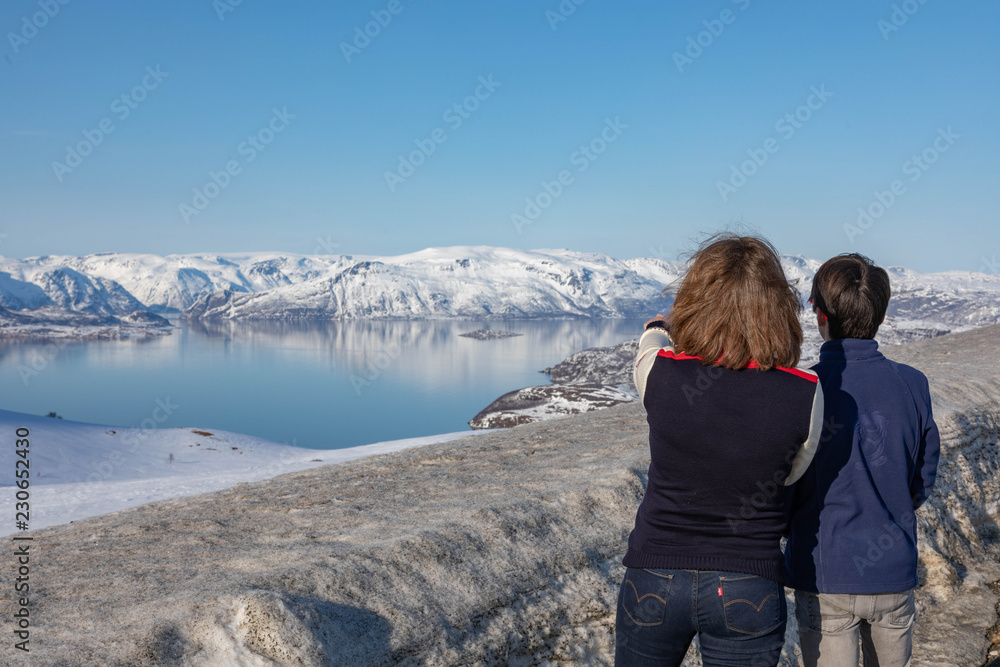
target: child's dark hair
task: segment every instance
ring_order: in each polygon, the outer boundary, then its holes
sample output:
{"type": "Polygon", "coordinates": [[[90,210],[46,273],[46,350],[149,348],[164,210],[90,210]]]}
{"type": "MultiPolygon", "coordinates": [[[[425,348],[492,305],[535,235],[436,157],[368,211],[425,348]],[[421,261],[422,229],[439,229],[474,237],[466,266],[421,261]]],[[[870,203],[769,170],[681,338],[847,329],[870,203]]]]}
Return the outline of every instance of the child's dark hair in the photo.
{"type": "Polygon", "coordinates": [[[850,338],[873,339],[884,318],[891,295],[889,277],[885,270],[874,264],[869,258],[856,253],[838,255],[824,263],[814,275],[810,297],[813,307],[822,311],[828,317],[831,338],[836,339],[850,338]]]}

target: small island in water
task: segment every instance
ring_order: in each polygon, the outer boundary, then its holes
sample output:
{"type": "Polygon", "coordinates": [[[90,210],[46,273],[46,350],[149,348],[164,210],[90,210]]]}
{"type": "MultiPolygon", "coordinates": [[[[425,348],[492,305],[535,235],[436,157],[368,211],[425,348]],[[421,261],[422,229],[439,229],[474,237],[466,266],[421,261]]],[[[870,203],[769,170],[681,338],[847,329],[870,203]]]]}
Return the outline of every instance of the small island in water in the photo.
{"type": "Polygon", "coordinates": [[[486,329],[478,329],[478,330],[462,333],[458,335],[465,337],[474,338],[480,340],[486,340],[513,337],[522,335],[523,334],[509,331],[486,329]]]}

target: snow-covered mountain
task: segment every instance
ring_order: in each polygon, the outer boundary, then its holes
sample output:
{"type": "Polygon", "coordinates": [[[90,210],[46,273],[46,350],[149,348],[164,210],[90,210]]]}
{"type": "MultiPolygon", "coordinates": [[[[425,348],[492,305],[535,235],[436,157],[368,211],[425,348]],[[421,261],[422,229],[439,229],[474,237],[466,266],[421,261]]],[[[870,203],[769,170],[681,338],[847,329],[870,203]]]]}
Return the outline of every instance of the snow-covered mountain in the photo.
{"type": "MultiPolygon", "coordinates": [[[[145,306],[117,282],[101,276],[87,275],[65,265],[31,265],[30,261],[22,263],[11,271],[0,270],[0,305],[13,310],[23,310],[54,306],[65,310],[96,315],[125,315],[138,310],[146,310],[145,306]]],[[[8,260],[1,264],[5,269],[8,265],[8,260]]]]}
{"type": "Polygon", "coordinates": [[[398,257],[358,258],[342,257],[319,276],[250,293],[233,290],[204,296],[185,312],[186,318],[269,319],[309,318],[330,319],[386,318],[462,318],[617,317],[636,316],[670,303],[661,296],[663,284],[630,268],[628,264],[605,255],[555,251],[528,252],[501,248],[459,247],[426,250],[398,257]]]}
{"type": "MultiPolygon", "coordinates": [[[[414,319],[462,318],[639,317],[670,307],[661,290],[677,280],[684,265],[652,258],[620,260],[602,254],[555,250],[524,251],[482,246],[458,246],[428,249],[400,256],[309,256],[280,253],[159,255],[107,253],[81,257],[47,256],[19,260],[0,257],[0,305],[14,312],[50,306],[98,315],[122,315],[139,310],[182,314],[188,319],[270,320],[391,318],[414,319]]],[[[889,269],[894,288],[889,313],[898,326],[950,330],[1000,322],[1000,275],[968,272],[922,273],[895,267],[889,269]]],[[[783,256],[786,273],[805,295],[820,261],[796,256],[783,256]]]]}
{"type": "Polygon", "coordinates": [[[638,315],[669,304],[661,295],[664,276],[676,276],[681,266],[655,259],[620,261],[605,255],[559,251],[527,251],[482,247],[433,248],[397,257],[351,256],[304,256],[275,253],[174,255],[166,256],[109,253],[82,257],[48,256],[22,260],[0,259],[0,305],[16,310],[54,304],[74,304],[46,275],[83,275],[96,285],[107,285],[109,313],[114,310],[111,287],[120,289],[154,312],[184,312],[189,319],[294,319],[544,317],[620,317],[638,315]]]}
{"type": "Polygon", "coordinates": [[[30,308],[67,302],[58,297],[56,286],[45,275],[59,270],[72,272],[120,289],[154,312],[182,312],[201,297],[216,291],[257,292],[314,278],[342,259],[338,257],[321,258],[284,255],[277,253],[257,253],[227,256],[207,254],[157,256],[150,254],[116,253],[102,253],[82,257],[64,256],[45,256],[19,260],[0,257],[0,305],[13,309],[30,308]]]}
{"type": "Polygon", "coordinates": [[[168,321],[155,314],[116,281],[99,275],[89,275],[65,264],[28,260],[21,262],[0,258],[0,335],[9,338],[93,338],[102,339],[130,337],[136,335],[162,335],[168,333],[171,326],[168,321]]]}

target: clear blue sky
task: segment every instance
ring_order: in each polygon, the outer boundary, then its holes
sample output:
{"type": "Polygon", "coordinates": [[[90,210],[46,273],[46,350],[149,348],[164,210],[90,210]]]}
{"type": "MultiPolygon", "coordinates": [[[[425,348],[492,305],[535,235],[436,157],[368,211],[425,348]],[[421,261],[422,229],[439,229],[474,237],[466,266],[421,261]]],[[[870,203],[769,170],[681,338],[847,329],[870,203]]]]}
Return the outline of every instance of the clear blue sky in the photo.
{"type": "Polygon", "coordinates": [[[909,0],[893,25],[893,1],[862,0],[817,3],[715,0],[695,3],[585,1],[558,23],[559,0],[439,1],[422,0],[284,3],[244,0],[109,1],[7,0],[0,16],[0,254],[15,257],[119,251],[167,253],[267,250],[395,255],[429,246],[468,244],[602,251],[619,257],[678,255],[700,233],[742,222],[772,238],[781,251],[821,258],[850,249],[921,270],[978,269],[1000,251],[996,179],[1000,171],[1000,45],[1000,4],[982,1],[909,0]],[[403,180],[385,178],[420,142],[435,149],[403,180]],[[342,46],[373,20],[372,11],[392,20],[347,57],[342,46]],[[878,191],[895,200],[850,240],[844,226],[857,224],[859,206],[879,213],[878,191]],[[209,201],[194,196],[231,162],[236,171],[209,201]],[[518,230],[511,218],[538,197],[548,207],[518,230]],[[751,156],[768,157],[744,183],[731,172],[751,156]],[[66,150],[81,143],[88,154],[77,163],[66,150]],[[186,219],[179,207],[208,204],[186,219]],[[114,131],[95,142],[102,122],[114,131]],[[576,152],[592,142],[601,155],[576,152]],[[798,111],[797,127],[779,120],[798,111]],[[933,164],[910,162],[926,151],[933,164]],[[468,100],[464,118],[451,108],[468,100]],[[824,86],[830,98],[809,97],[824,86]],[[276,120],[273,109],[295,116],[276,120]]]}

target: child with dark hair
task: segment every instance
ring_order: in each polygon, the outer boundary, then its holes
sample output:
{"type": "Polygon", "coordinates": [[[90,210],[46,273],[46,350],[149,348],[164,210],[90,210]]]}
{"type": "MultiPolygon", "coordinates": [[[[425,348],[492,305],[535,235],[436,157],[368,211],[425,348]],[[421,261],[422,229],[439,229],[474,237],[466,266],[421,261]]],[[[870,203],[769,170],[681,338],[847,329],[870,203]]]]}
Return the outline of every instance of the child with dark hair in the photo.
{"type": "Polygon", "coordinates": [[[884,318],[891,294],[888,273],[860,254],[844,254],[828,260],[815,274],[810,298],[824,341],[815,370],[824,392],[824,434],[812,464],[793,489],[793,514],[785,553],[789,585],[796,589],[796,610],[804,662],[807,667],[858,667],[860,642],[865,666],[902,667],[910,665],[915,614],[913,591],[917,584],[916,509],[927,499],[934,485],[940,445],[926,377],[914,368],[888,360],[879,351],[874,338],[884,318]]]}

